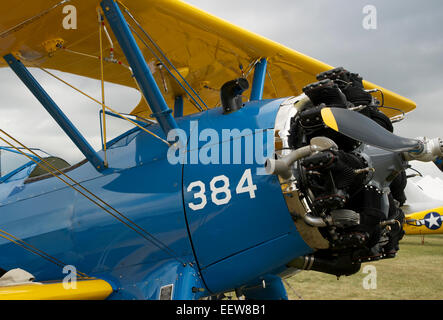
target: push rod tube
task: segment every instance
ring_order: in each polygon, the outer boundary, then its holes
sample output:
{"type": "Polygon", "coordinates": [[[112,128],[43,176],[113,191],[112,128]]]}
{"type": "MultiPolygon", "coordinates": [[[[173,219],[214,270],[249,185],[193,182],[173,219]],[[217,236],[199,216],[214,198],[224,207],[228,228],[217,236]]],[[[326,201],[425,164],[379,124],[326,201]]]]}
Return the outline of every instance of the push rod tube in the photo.
{"type": "Polygon", "coordinates": [[[155,117],[166,136],[170,130],[178,128],[177,124],[172,115],[172,111],[168,106],[153,76],[135,39],[132,34],[124,17],[117,3],[112,0],[103,0],[100,4],[103,10],[105,16],[133,72],[135,78],[153,113],[152,117],[155,117]]]}
{"type": "Polygon", "coordinates": [[[74,143],[93,166],[100,172],[106,168],[103,159],[96,153],[92,147],[73,124],[61,110],[38,82],[27,69],[22,62],[16,59],[12,54],[4,55],[4,58],[9,66],[39,101],[47,111],[74,143]]]}

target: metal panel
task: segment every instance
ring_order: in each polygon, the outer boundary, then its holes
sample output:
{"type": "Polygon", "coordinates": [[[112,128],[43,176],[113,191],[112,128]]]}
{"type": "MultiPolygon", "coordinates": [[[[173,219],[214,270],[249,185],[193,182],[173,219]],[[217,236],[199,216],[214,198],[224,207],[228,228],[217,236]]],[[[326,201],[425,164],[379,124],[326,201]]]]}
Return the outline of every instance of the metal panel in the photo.
{"type": "MultiPolygon", "coordinates": [[[[259,146],[266,150],[267,137],[264,123],[272,124],[267,128],[272,128],[278,108],[282,100],[266,101],[259,104],[246,104],[244,108],[234,113],[227,115],[215,115],[222,110],[211,110],[206,117],[201,117],[200,121],[190,124],[180,124],[181,127],[191,127],[188,147],[189,157],[188,162],[185,166],[183,184],[185,209],[192,239],[199,265],[202,270],[224,259],[286,234],[297,233],[282,194],[279,181],[275,176],[257,174],[257,170],[262,168],[263,164],[257,163],[256,159],[250,164],[243,153],[241,164],[233,164],[234,142],[242,141],[243,151],[255,143],[253,154],[259,146]],[[201,133],[206,129],[214,130],[223,138],[222,130],[236,129],[241,133],[236,138],[224,140],[219,144],[208,141],[201,141],[192,134],[201,133]],[[193,160],[212,151],[208,151],[215,146],[220,151],[218,164],[207,165],[198,161],[194,163],[193,160]],[[238,192],[238,185],[242,186],[241,180],[249,169],[252,180],[248,182],[243,181],[243,186],[254,185],[256,189],[253,196],[247,192],[238,192]],[[222,163],[223,153],[229,149],[231,161],[228,165],[222,163]],[[222,190],[214,195],[216,189],[222,190]]],[[[273,131],[271,130],[270,141],[273,146],[273,131]]],[[[301,239],[297,239],[303,247],[307,247],[301,239]]]]}
{"type": "Polygon", "coordinates": [[[261,279],[265,279],[272,274],[277,275],[285,270],[285,265],[290,261],[291,257],[298,257],[312,252],[312,249],[306,245],[296,230],[292,230],[289,234],[283,235],[227,258],[213,265],[202,271],[206,283],[212,292],[222,292],[231,288],[238,288],[245,285],[250,286],[260,285],[261,279]]]}
{"type": "MultiPolygon", "coordinates": [[[[198,272],[193,268],[185,273],[182,261],[195,263],[184,216],[182,194],[182,166],[168,164],[166,157],[166,145],[145,132],[140,132],[132,140],[114,149],[110,157],[111,173],[104,175],[91,175],[94,171],[90,165],[83,165],[70,172],[70,176],[81,181],[82,185],[150,233],[171,249],[175,255],[169,255],[165,250],[151,243],[54,177],[24,185],[23,180],[3,183],[1,189],[10,191],[2,193],[4,198],[0,204],[1,228],[51,255],[64,263],[75,266],[78,271],[115,283],[119,290],[111,295],[109,299],[158,299],[160,287],[169,283],[175,283],[177,297],[184,295],[190,298],[201,296],[203,292],[192,293],[186,286],[191,284],[201,288],[198,272]]],[[[61,268],[2,238],[0,242],[0,266],[5,269],[20,267],[34,275],[37,281],[61,279],[65,276],[61,268]]],[[[153,130],[160,130],[157,125],[153,130]]]]}

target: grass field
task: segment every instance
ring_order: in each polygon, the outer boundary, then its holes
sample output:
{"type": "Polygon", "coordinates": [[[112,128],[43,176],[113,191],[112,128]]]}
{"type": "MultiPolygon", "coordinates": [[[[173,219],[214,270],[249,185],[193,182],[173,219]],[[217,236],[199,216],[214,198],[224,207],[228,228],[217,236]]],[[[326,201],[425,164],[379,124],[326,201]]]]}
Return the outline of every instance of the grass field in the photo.
{"type": "Polygon", "coordinates": [[[310,271],[301,272],[286,280],[288,296],[292,300],[357,300],[401,300],[405,299],[412,300],[443,300],[443,235],[427,235],[422,246],[422,236],[405,236],[400,243],[400,250],[395,259],[389,259],[363,264],[359,273],[349,277],[341,277],[338,281],[336,276],[310,271]],[[362,272],[365,265],[374,265],[376,272],[376,289],[365,289],[363,285],[364,278],[369,275],[362,272]]]}

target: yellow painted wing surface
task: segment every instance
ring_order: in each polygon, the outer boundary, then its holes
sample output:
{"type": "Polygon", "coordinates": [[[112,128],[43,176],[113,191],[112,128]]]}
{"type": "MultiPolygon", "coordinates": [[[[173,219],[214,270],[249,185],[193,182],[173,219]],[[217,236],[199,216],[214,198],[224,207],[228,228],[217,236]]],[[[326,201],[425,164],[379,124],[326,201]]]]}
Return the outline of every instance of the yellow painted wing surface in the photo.
{"type": "MultiPolygon", "coordinates": [[[[202,98],[208,107],[212,108],[219,105],[219,89],[225,82],[242,76],[242,70],[246,75],[256,59],[267,58],[269,71],[264,92],[264,98],[286,97],[300,94],[303,86],[316,81],[315,77],[318,73],[331,69],[330,66],[270,40],[245,30],[178,0],[121,0],[121,8],[127,8],[202,98]]],[[[0,15],[0,55],[13,53],[27,66],[39,66],[96,79],[100,79],[99,25],[97,15],[98,1],[73,0],[66,2],[58,0],[35,0],[31,1],[8,1],[2,4],[0,15]],[[72,24],[68,17],[72,12],[67,5],[75,7],[77,19],[75,29],[64,29],[72,24]],[[57,44],[65,48],[58,48],[57,44]]],[[[141,42],[137,40],[159,85],[163,92],[169,106],[173,108],[174,98],[184,93],[183,89],[175,83],[165,70],[158,67],[159,60],[141,42]]],[[[123,64],[106,62],[104,72],[105,81],[137,88],[125,65],[127,63],[108,25],[107,28],[115,45],[115,58],[123,64]]],[[[415,103],[388,90],[378,87],[384,91],[385,105],[398,108],[406,112],[415,109],[415,103]]],[[[144,103],[140,103],[131,113],[147,118],[151,112],[144,103]]],[[[185,98],[184,113],[190,114],[198,111],[190,100],[185,98]]],[[[105,58],[109,55],[110,42],[104,38],[105,58]]],[[[396,111],[384,109],[388,116],[397,115],[396,111]]],[[[364,86],[368,89],[376,88],[374,84],[366,82],[364,86]]],[[[127,21],[141,34],[134,23],[126,16],[127,21]]],[[[253,72],[249,72],[248,79],[252,80],[253,72]]],[[[5,66],[4,60],[0,63],[5,66]]]]}
{"type": "Polygon", "coordinates": [[[95,279],[97,280],[85,280],[77,281],[74,285],[71,283],[67,286],[60,282],[54,283],[39,283],[18,285],[14,286],[0,287],[0,300],[102,300],[107,298],[113,291],[112,286],[105,281],[95,279]]]}

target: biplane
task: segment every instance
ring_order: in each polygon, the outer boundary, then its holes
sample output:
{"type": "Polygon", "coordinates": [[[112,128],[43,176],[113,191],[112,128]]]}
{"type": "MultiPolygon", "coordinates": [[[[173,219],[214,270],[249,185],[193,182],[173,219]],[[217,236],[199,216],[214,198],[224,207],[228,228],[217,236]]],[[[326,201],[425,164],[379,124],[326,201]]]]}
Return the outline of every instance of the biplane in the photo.
{"type": "Polygon", "coordinates": [[[359,75],[342,68],[335,68],[238,27],[178,0],[104,0],[100,1],[37,0],[30,2],[5,2],[0,15],[0,36],[1,66],[12,70],[84,155],[84,161],[73,164],[28,146],[0,127],[2,173],[0,187],[0,299],[214,299],[231,290],[246,299],[287,299],[283,279],[301,270],[312,270],[339,276],[353,275],[367,261],[395,257],[402,232],[403,213],[399,207],[403,189],[402,178],[410,160],[433,161],[442,156],[442,144],[440,139],[410,139],[394,135],[392,124],[417,106],[413,101],[362,79],[359,75]],[[101,113],[103,145],[97,152],[28,69],[38,68],[95,102],[101,113]],[[115,83],[140,90],[140,102],[128,116],[106,105],[104,83],[115,83]],[[93,97],[72,85],[53,70],[99,80],[103,90],[93,97]],[[109,141],[106,136],[106,120],[111,117],[129,121],[133,128],[109,141]]]}
{"type": "Polygon", "coordinates": [[[442,226],[443,222],[443,210],[441,196],[443,189],[443,183],[438,176],[439,172],[434,169],[433,175],[438,177],[433,177],[430,175],[422,176],[414,181],[409,181],[405,192],[408,199],[404,206],[402,208],[405,214],[405,219],[403,228],[406,234],[413,235],[442,234],[443,230],[442,226]]]}

